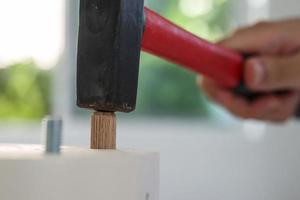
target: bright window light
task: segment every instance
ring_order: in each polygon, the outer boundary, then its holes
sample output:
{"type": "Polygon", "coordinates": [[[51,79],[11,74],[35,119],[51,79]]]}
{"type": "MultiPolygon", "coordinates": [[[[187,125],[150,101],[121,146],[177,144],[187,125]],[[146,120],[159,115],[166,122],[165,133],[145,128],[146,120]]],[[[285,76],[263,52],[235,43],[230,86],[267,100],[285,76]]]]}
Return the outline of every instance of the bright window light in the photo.
{"type": "Polygon", "coordinates": [[[250,121],[252,120],[245,122],[243,125],[243,131],[247,139],[251,142],[255,142],[257,143],[263,141],[264,137],[265,139],[266,127],[267,127],[265,123],[264,122],[254,121],[250,121]]]}
{"type": "Polygon", "coordinates": [[[261,8],[265,6],[269,3],[269,0],[248,0],[247,2],[249,6],[250,6],[254,8],[261,8]]]}
{"type": "Polygon", "coordinates": [[[208,14],[213,8],[213,0],[180,0],[179,3],[179,7],[182,13],[187,16],[190,17],[199,17],[197,16],[208,14]]]}
{"type": "Polygon", "coordinates": [[[0,64],[2,67],[11,63],[28,59],[33,59],[41,67],[47,69],[53,67],[56,63],[63,49],[64,17],[64,1],[60,0],[43,1],[39,0],[8,0],[6,1],[1,1],[0,12],[0,25],[1,29],[0,36],[0,64]]]}

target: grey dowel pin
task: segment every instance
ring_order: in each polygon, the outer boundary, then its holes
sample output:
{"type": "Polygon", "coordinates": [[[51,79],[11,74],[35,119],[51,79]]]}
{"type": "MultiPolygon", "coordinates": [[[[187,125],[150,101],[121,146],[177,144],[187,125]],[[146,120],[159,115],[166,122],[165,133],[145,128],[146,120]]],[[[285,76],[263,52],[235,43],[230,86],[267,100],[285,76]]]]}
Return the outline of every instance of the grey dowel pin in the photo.
{"type": "Polygon", "coordinates": [[[62,119],[59,117],[47,117],[43,119],[42,124],[43,134],[45,146],[45,153],[48,154],[58,154],[60,153],[60,149],[62,137],[62,119]]]}

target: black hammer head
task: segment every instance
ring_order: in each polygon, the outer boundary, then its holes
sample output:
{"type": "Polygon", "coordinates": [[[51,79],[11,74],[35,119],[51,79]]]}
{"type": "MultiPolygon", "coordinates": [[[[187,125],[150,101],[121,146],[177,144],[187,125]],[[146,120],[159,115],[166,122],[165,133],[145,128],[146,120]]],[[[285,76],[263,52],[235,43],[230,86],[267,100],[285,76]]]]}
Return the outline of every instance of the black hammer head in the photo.
{"type": "Polygon", "coordinates": [[[143,0],[80,0],[80,19],[78,49],[77,72],[77,103],[79,107],[93,109],[99,111],[115,111],[130,112],[135,109],[137,92],[138,76],[140,56],[141,42],[143,27],[143,8],[144,4],[143,0]]]}

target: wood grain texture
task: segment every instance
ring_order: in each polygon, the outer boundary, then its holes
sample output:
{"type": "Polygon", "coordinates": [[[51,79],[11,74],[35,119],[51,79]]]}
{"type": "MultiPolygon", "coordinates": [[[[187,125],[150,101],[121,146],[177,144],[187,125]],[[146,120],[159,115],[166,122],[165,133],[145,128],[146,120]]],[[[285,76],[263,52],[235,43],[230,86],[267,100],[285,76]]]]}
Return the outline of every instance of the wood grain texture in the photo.
{"type": "Polygon", "coordinates": [[[143,16],[144,0],[80,0],[80,13],[77,62],[77,104],[79,107],[110,112],[114,112],[118,111],[125,112],[130,112],[135,110],[138,81],[140,55],[142,34],[144,25],[143,22],[143,16]]]}
{"type": "Polygon", "coordinates": [[[115,113],[111,112],[95,112],[92,117],[91,124],[91,149],[116,149],[116,117],[115,113]]]}

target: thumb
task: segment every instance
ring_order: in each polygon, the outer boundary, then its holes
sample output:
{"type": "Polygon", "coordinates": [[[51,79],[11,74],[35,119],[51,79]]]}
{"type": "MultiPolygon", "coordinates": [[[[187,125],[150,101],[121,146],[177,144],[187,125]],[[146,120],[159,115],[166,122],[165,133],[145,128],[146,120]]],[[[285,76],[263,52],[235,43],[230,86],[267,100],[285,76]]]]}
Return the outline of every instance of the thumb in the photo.
{"type": "Polygon", "coordinates": [[[250,89],[263,91],[267,91],[287,89],[300,89],[300,54],[292,56],[284,56],[279,57],[273,56],[264,56],[260,57],[252,58],[246,61],[245,68],[245,80],[246,84],[250,89]]]}

